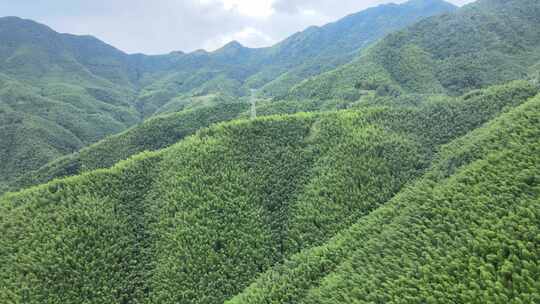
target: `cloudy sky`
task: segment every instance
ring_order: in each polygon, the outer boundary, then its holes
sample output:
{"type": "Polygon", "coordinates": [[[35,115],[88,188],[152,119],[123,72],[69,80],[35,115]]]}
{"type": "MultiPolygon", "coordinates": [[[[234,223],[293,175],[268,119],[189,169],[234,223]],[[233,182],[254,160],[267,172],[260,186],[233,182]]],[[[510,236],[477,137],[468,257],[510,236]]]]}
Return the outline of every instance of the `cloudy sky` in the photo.
{"type": "MultiPolygon", "coordinates": [[[[312,25],[322,25],[366,8],[388,2],[405,2],[401,0],[390,1],[386,0],[0,0],[0,11],[2,15],[29,18],[46,24],[58,31],[79,34],[91,34],[129,53],[140,52],[150,54],[166,53],[177,50],[190,51],[203,48],[209,50],[213,50],[232,40],[236,40],[247,46],[254,47],[268,46],[312,25]]],[[[450,0],[453,4],[462,5],[473,0],[450,0]]]]}

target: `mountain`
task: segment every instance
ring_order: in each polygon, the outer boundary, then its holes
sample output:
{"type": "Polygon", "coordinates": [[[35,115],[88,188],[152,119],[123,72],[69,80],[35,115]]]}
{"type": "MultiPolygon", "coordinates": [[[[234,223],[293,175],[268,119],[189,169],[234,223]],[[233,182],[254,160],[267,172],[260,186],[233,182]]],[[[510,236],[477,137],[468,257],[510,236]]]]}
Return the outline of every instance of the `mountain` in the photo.
{"type": "Polygon", "coordinates": [[[140,114],[132,104],[135,93],[134,88],[129,84],[131,75],[125,72],[123,53],[92,38],[59,34],[47,27],[28,20],[11,17],[0,18],[0,101],[0,183],[13,178],[29,170],[36,169],[51,160],[77,150],[110,134],[119,132],[139,121],[140,114]]]}
{"type": "MultiPolygon", "coordinates": [[[[445,174],[459,180],[469,175],[458,170],[470,163],[484,168],[473,160],[487,150],[499,155],[520,151],[515,157],[539,155],[528,150],[537,147],[538,98],[529,98],[539,90],[525,82],[518,82],[469,96],[460,101],[449,98],[410,108],[374,107],[336,112],[266,117],[251,121],[241,120],[213,126],[164,150],[140,154],[113,167],[50,183],[0,198],[0,243],[1,279],[0,302],[35,303],[60,301],[64,303],[145,302],[174,303],[221,303],[240,293],[264,272],[284,282],[261,278],[246,293],[247,302],[265,301],[263,297],[281,297],[279,285],[289,290],[284,296],[292,297],[304,290],[294,287],[297,280],[315,280],[333,270],[331,262],[355,250],[334,250],[334,236],[352,225],[373,231],[386,226],[378,223],[380,213],[413,212],[415,208],[394,207],[393,197],[397,199],[411,191],[407,185],[423,176],[441,176],[428,167],[450,170],[445,174]],[[505,128],[488,127],[487,135],[459,138],[501,114],[502,120],[520,128],[508,133],[505,128]],[[314,274],[299,271],[299,275],[279,275],[283,271],[296,271],[290,263],[313,270],[314,274]],[[303,259],[304,250],[320,252],[313,257],[303,259]],[[463,152],[447,154],[449,147],[461,148],[463,152]],[[308,249],[329,242],[329,249],[308,249]],[[312,268],[310,263],[329,263],[312,268]],[[363,225],[364,220],[375,224],[363,225]],[[449,146],[441,146],[456,140],[449,146]]],[[[528,181],[534,185],[535,179],[515,168],[527,167],[534,173],[534,159],[511,158],[493,162],[494,170],[475,170],[481,173],[496,172],[510,184],[498,190],[500,200],[512,205],[512,198],[513,181],[528,181]]],[[[396,239],[414,245],[418,233],[396,234],[396,239]]],[[[471,240],[478,233],[497,227],[487,222],[482,230],[472,230],[471,240]]],[[[459,227],[438,226],[435,222],[434,228],[460,232],[459,227]]],[[[386,239],[373,232],[372,239],[384,245],[386,239]]],[[[407,229],[412,226],[397,218],[396,223],[407,229]]],[[[396,266],[384,270],[405,271],[409,269],[396,266]]],[[[534,196],[535,190],[527,188],[524,195],[534,196]]],[[[400,251],[389,254],[389,264],[400,251]]],[[[500,293],[506,294],[512,290],[504,286],[500,293]]],[[[375,250],[366,257],[379,258],[375,250]]],[[[358,239],[365,247],[371,243],[358,239]]],[[[313,286],[302,281],[299,286],[313,286]]],[[[498,185],[506,182],[493,179],[498,185]]],[[[455,254],[457,263],[462,255],[455,254]]]]}
{"type": "Polygon", "coordinates": [[[0,19],[0,37],[3,43],[0,49],[0,67],[3,74],[33,83],[42,83],[53,80],[69,83],[76,85],[83,83],[104,86],[113,89],[116,83],[118,89],[131,86],[135,76],[124,53],[90,36],[77,36],[58,33],[46,26],[32,21],[13,17],[5,17],[0,19]]]}
{"type": "Polygon", "coordinates": [[[115,103],[125,100],[120,93],[110,98],[104,97],[108,101],[101,100],[92,95],[111,96],[105,91],[95,90],[65,83],[56,83],[52,81],[44,87],[35,87],[13,79],[9,77],[0,75],[0,173],[0,183],[10,179],[29,170],[35,169],[53,159],[75,151],[110,134],[119,132],[139,121],[139,116],[134,108],[115,103]]]}
{"type": "Polygon", "coordinates": [[[233,42],[214,52],[199,51],[187,54],[180,52],[156,56],[138,54],[128,55],[93,37],[57,33],[45,25],[14,17],[0,18],[0,128],[0,185],[11,182],[26,172],[36,169],[57,158],[75,152],[112,134],[117,134],[153,115],[184,110],[195,99],[217,96],[226,100],[245,95],[248,88],[261,86],[297,66],[311,70],[285,85],[278,85],[279,89],[313,74],[347,61],[350,55],[389,32],[413,23],[423,17],[454,10],[453,6],[441,1],[425,0],[421,6],[418,1],[400,5],[387,5],[371,9],[324,27],[308,29],[273,47],[260,49],[251,49],[233,42]],[[319,56],[325,56],[324,62],[334,61],[326,68],[310,69],[320,61],[319,56]]]}
{"type": "MultiPolygon", "coordinates": [[[[320,111],[325,104],[331,108],[348,107],[359,99],[361,104],[384,104],[399,103],[398,99],[409,100],[419,99],[414,94],[445,94],[455,95],[479,87],[485,87],[487,84],[528,77],[533,79],[540,59],[536,48],[538,28],[533,25],[536,20],[534,14],[527,18],[526,12],[534,12],[539,7],[529,1],[513,2],[496,2],[480,2],[465,7],[454,13],[426,19],[400,32],[391,34],[376,44],[354,62],[317,77],[311,78],[293,89],[288,99],[263,103],[259,105],[259,114],[270,114],[293,113],[300,110],[307,111],[320,111]],[[492,67],[489,63],[461,65],[457,62],[469,62],[467,58],[479,58],[490,61],[490,56],[505,59],[492,67]],[[421,45],[434,54],[424,58],[432,58],[437,54],[444,51],[439,60],[429,59],[427,67],[417,51],[409,52],[414,49],[419,50],[424,54],[429,54],[416,46],[421,45]],[[455,83],[445,76],[469,82],[470,88],[460,84],[460,89],[456,89],[454,85],[445,87],[441,83],[455,83]],[[513,35],[508,29],[504,32],[497,29],[504,28],[509,24],[523,35],[513,35]],[[454,69],[451,71],[437,72],[441,67],[454,69]],[[510,51],[520,45],[524,47],[519,51],[510,51]],[[448,47],[439,47],[443,43],[448,43],[448,47]],[[458,73],[460,66],[465,69],[458,73]],[[519,43],[510,39],[520,39],[519,43]],[[521,4],[528,9],[523,10],[521,4]]],[[[65,169],[71,162],[65,163],[65,158],[60,167],[58,162],[50,164],[40,170],[10,181],[7,188],[18,189],[17,185],[29,185],[38,181],[45,181],[53,177],[63,176],[66,172],[79,173],[79,170],[71,171],[65,169]]],[[[247,52],[240,44],[234,42],[215,52],[221,56],[247,52]]],[[[349,20],[380,10],[394,10],[399,6],[393,5],[386,5],[346,18],[336,24],[356,23],[349,20]]],[[[179,98],[168,106],[175,110],[180,110],[193,101],[179,98]]],[[[173,143],[170,136],[163,136],[161,148],[173,143]]],[[[112,162],[105,162],[99,166],[92,165],[88,168],[108,167],[112,162]]],[[[137,152],[144,150],[144,146],[131,150],[137,152]]],[[[124,159],[132,154],[119,153],[124,159]]],[[[337,25],[327,25],[325,32],[337,25]]],[[[413,6],[416,2],[409,2],[403,6],[413,6]]],[[[334,32],[326,35],[338,37],[334,32]]],[[[210,56],[207,52],[198,56],[210,56]]],[[[284,45],[293,43],[287,40],[284,45]]],[[[293,42],[299,38],[290,38],[293,42]]]]}
{"type": "Polygon", "coordinates": [[[58,158],[36,170],[30,171],[9,183],[5,186],[11,191],[48,182],[56,178],[71,176],[98,169],[110,167],[119,162],[144,151],[155,151],[172,145],[184,138],[215,123],[232,120],[236,118],[242,113],[247,111],[249,107],[248,103],[228,102],[222,102],[218,104],[192,109],[188,109],[175,113],[153,117],[141,124],[131,128],[119,134],[113,135],[71,154],[58,158]]]}
{"type": "Polygon", "coordinates": [[[362,50],[388,33],[406,27],[426,17],[455,11],[456,7],[441,0],[414,0],[399,5],[395,4],[381,5],[346,17],[333,23],[320,27],[312,27],[300,32],[269,48],[251,49],[244,47],[237,42],[233,42],[212,53],[202,52],[187,55],[177,63],[174,74],[168,75],[159,81],[162,87],[153,87],[140,99],[147,112],[151,112],[167,103],[178,94],[199,95],[220,92],[235,96],[244,95],[252,88],[260,90],[260,94],[269,97],[280,96],[295,84],[309,77],[332,69],[349,61],[362,50]]]}
{"type": "MultiPolygon", "coordinates": [[[[540,2],[528,0],[482,0],[451,13],[420,21],[375,43],[348,64],[298,84],[282,98],[258,100],[258,119],[247,118],[247,100],[231,98],[228,93],[178,95],[161,107],[143,107],[138,96],[130,104],[143,116],[144,109],[160,115],[23,176],[8,185],[10,189],[30,188],[0,196],[0,303],[186,303],[190,304],[297,303],[534,303],[540,302],[540,247],[540,88],[536,47],[540,2]],[[459,65],[468,58],[477,58],[468,64],[459,65]]],[[[131,64],[147,71],[126,79],[146,89],[133,91],[157,102],[161,85],[194,86],[214,77],[213,70],[234,62],[239,53],[247,60],[255,60],[254,51],[234,42],[215,52],[180,53],[151,57],[130,54],[131,64]],[[177,73],[168,79],[166,69],[183,65],[187,69],[199,65],[191,82],[182,82],[177,73]]],[[[224,73],[216,81],[207,83],[205,89],[221,85],[224,90],[236,87],[224,73]]],[[[29,132],[29,145],[42,143],[40,134],[29,132]]],[[[36,79],[12,81],[37,89],[36,79]]],[[[114,91],[119,80],[101,74],[114,91]]],[[[251,69],[238,69],[233,75],[250,75],[251,69]]],[[[416,1],[408,4],[423,5],[430,1],[416,1]]]]}
{"type": "Polygon", "coordinates": [[[338,303],[345,299],[349,302],[360,303],[402,301],[406,303],[534,303],[540,302],[537,280],[540,275],[537,266],[540,253],[536,246],[540,230],[538,210],[540,193],[538,176],[540,160],[538,151],[540,135],[540,97],[532,100],[495,120],[488,125],[445,147],[426,175],[377,210],[369,214],[325,244],[302,252],[264,274],[240,295],[224,303],[338,303]]]}
{"type": "Polygon", "coordinates": [[[466,6],[455,12],[443,16],[427,18],[404,30],[391,34],[362,54],[351,63],[332,71],[305,81],[290,91],[290,98],[309,98],[328,99],[333,98],[356,99],[371,91],[383,95],[396,95],[406,93],[440,93],[458,95],[470,90],[525,77],[535,71],[530,68],[540,63],[540,31],[539,24],[540,8],[537,1],[531,0],[498,1],[483,0],[466,6]]]}
{"type": "MultiPolygon", "coordinates": [[[[48,182],[56,178],[71,176],[98,169],[108,168],[119,162],[144,151],[154,151],[171,146],[182,139],[216,123],[242,118],[247,118],[247,113],[249,106],[247,102],[224,101],[220,100],[217,104],[211,104],[170,114],[157,116],[148,120],[141,124],[119,134],[108,137],[77,152],[57,159],[34,171],[30,171],[19,178],[7,184],[5,189],[0,189],[0,193],[8,190],[12,191],[48,182]]],[[[531,97],[538,93],[538,89],[528,82],[522,81],[484,90],[475,91],[460,97],[450,99],[439,96],[423,96],[420,101],[415,100],[413,108],[441,102],[454,104],[456,108],[463,108],[463,103],[469,103],[476,104],[475,112],[484,113],[479,117],[484,117],[490,111],[499,111],[510,102],[519,102],[531,97]]],[[[257,110],[260,115],[292,114],[300,112],[311,112],[334,111],[340,108],[343,104],[333,102],[322,103],[315,100],[310,102],[293,102],[289,101],[277,102],[264,102],[259,105],[257,110]]],[[[404,106],[404,111],[410,111],[409,98],[400,99],[394,98],[385,104],[383,100],[377,99],[375,105],[384,106],[400,109],[404,106]]],[[[373,106],[373,103],[353,103],[346,106],[357,109],[362,109],[373,106]]],[[[439,130],[435,130],[429,134],[430,140],[443,136],[443,132],[439,130]]],[[[426,120],[432,115],[444,115],[437,112],[426,111],[426,120]]],[[[455,114],[443,114],[452,117],[460,112],[454,109],[455,114]]],[[[408,126],[410,131],[416,126],[408,126]]],[[[465,130],[472,126],[463,126],[465,130]]],[[[453,118],[456,123],[460,118],[453,118]]],[[[443,137],[439,140],[449,140],[443,137]]],[[[472,105],[467,108],[472,109],[472,105]]]]}
{"type": "Polygon", "coordinates": [[[263,92],[271,96],[277,93],[270,91],[271,87],[282,91],[303,79],[330,69],[353,58],[358,52],[389,33],[407,26],[425,17],[454,11],[456,7],[444,1],[434,0],[436,1],[410,1],[400,5],[394,4],[381,5],[346,17],[336,22],[320,27],[312,27],[291,37],[271,48],[269,52],[273,53],[273,59],[282,62],[282,70],[277,70],[273,67],[267,67],[249,79],[248,83],[257,83],[259,79],[277,80],[263,87],[263,92]],[[277,76],[270,76],[273,72],[277,76]]]}
{"type": "MultiPolygon", "coordinates": [[[[402,29],[428,16],[438,15],[455,11],[456,7],[446,2],[437,0],[431,1],[418,0],[406,2],[402,4],[389,4],[377,6],[346,17],[336,22],[320,27],[312,27],[303,32],[296,34],[272,48],[279,49],[277,57],[283,57],[282,61],[288,62],[284,67],[284,73],[279,69],[280,74],[272,77],[271,81],[264,84],[261,89],[262,94],[272,97],[280,97],[295,85],[308,78],[333,69],[352,60],[358,53],[389,33],[402,29]]],[[[272,72],[277,74],[274,68],[270,66],[248,80],[250,84],[259,79],[267,79],[272,72]]]]}

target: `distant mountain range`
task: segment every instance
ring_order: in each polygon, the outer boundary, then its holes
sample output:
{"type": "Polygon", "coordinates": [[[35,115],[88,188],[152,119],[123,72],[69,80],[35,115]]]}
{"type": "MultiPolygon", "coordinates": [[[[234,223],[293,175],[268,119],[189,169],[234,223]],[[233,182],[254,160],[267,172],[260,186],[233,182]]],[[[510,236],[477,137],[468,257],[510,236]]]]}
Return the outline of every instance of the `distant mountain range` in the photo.
{"type": "Polygon", "coordinates": [[[456,12],[442,16],[425,19],[404,30],[391,34],[350,63],[335,70],[307,80],[296,87],[290,92],[290,98],[312,98],[323,99],[336,98],[355,99],[368,91],[377,91],[381,94],[397,95],[402,93],[443,94],[457,95],[493,84],[525,78],[538,72],[538,64],[540,60],[540,12],[537,1],[528,0],[514,1],[492,1],[482,0],[466,6],[456,12]]]}
{"type": "Polygon", "coordinates": [[[540,24],[540,0],[482,0],[458,9],[441,1],[417,0],[400,5],[385,5],[356,14],[322,28],[310,28],[271,48],[249,49],[234,42],[215,52],[175,53],[161,56],[127,55],[93,38],[58,34],[44,26],[17,18],[0,19],[0,157],[0,285],[0,303],[29,304],[54,303],[234,304],[441,303],[540,303],[540,24]],[[249,111],[254,99],[258,118],[250,118],[249,111]],[[245,96],[250,88],[257,88],[257,94],[245,96]]]}
{"type": "Polygon", "coordinates": [[[283,95],[291,87],[304,79],[348,62],[360,51],[386,34],[411,24],[425,17],[453,11],[455,7],[443,1],[433,0],[415,1],[399,5],[391,4],[372,8],[323,27],[313,27],[301,32],[270,48],[248,49],[234,41],[214,52],[199,51],[187,54],[179,52],[158,56],[128,55],[91,36],[78,36],[58,33],[44,25],[14,17],[0,18],[0,141],[0,183],[37,168],[58,157],[77,150],[107,136],[124,130],[157,113],[181,111],[195,99],[207,95],[211,99],[222,100],[244,96],[252,88],[258,88],[265,97],[283,95]]]}

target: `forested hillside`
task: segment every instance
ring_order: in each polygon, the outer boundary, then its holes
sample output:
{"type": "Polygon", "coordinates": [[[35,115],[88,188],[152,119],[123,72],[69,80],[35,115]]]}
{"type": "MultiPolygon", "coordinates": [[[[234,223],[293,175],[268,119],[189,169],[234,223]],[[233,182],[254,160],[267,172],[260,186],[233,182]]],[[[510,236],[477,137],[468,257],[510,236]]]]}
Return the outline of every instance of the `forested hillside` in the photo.
{"type": "Polygon", "coordinates": [[[473,133],[444,147],[426,176],[400,193],[382,207],[363,218],[323,246],[304,251],[263,275],[243,293],[227,303],[339,303],[343,301],[357,303],[387,302],[408,303],[534,303],[540,301],[538,281],[540,277],[538,244],[540,191],[538,176],[540,160],[540,97],[530,101],[473,133]]]}
{"type": "Polygon", "coordinates": [[[79,150],[109,135],[119,133],[153,115],[181,111],[199,102],[228,100],[246,95],[250,88],[259,88],[286,73],[288,77],[272,84],[273,89],[265,89],[266,95],[280,94],[296,82],[349,61],[356,52],[390,32],[412,24],[421,18],[455,10],[454,6],[439,0],[416,0],[400,5],[385,5],[352,15],[335,23],[318,28],[310,28],[270,48],[250,49],[233,42],[214,52],[201,51],[190,53],[174,52],[166,55],[148,56],[140,54],[128,55],[91,36],[78,36],[58,33],[46,26],[35,22],[14,17],[0,17],[0,185],[5,184],[62,156],[79,150]]]}
{"type": "Polygon", "coordinates": [[[249,94],[249,89],[259,89],[261,95],[269,97],[278,97],[284,94],[294,85],[305,79],[329,70],[348,62],[362,50],[387,34],[412,24],[426,17],[455,11],[456,7],[441,0],[412,0],[399,5],[393,4],[381,5],[346,17],[333,23],[320,27],[311,27],[288,38],[272,47],[256,49],[247,48],[235,41],[214,52],[200,51],[184,55],[173,62],[171,70],[163,75],[158,73],[152,75],[155,80],[151,85],[145,86],[138,97],[138,103],[146,116],[180,98],[218,93],[238,96],[249,94]]]}
{"type": "MultiPolygon", "coordinates": [[[[446,166],[442,162],[448,153],[446,148],[437,154],[440,146],[473,130],[497,115],[525,102],[538,90],[525,81],[498,87],[460,101],[450,99],[410,108],[368,107],[361,110],[268,117],[250,121],[242,120],[211,127],[165,150],[139,155],[110,169],[92,172],[2,197],[0,204],[0,229],[6,232],[0,237],[2,285],[0,300],[5,302],[36,303],[61,301],[67,303],[142,302],[177,303],[221,303],[242,291],[261,273],[306,248],[324,243],[338,233],[383,206],[405,186],[423,174],[434,158],[438,167],[450,170],[476,155],[466,151],[446,166]]],[[[516,140],[536,141],[536,99],[526,104],[532,116],[516,140]]],[[[452,144],[464,149],[475,144],[490,150],[490,145],[474,141],[477,136],[471,136],[471,145],[465,139],[452,144]]],[[[286,276],[286,280],[312,278],[312,275],[286,276]]],[[[262,291],[262,295],[274,297],[273,293],[262,291]]],[[[524,113],[521,107],[511,113],[524,113]]],[[[280,288],[269,287],[276,293],[280,288]]]]}
{"type": "Polygon", "coordinates": [[[367,93],[374,92],[380,95],[396,96],[407,93],[442,94],[456,95],[475,89],[512,80],[525,78],[532,72],[531,67],[540,63],[540,6],[537,0],[481,0],[450,14],[428,18],[404,30],[389,35],[351,63],[315,78],[309,79],[292,89],[289,97],[327,99],[333,98],[354,100],[367,93]]]}
{"type": "MultiPolygon", "coordinates": [[[[153,151],[170,146],[185,137],[214,123],[247,117],[248,102],[222,101],[215,105],[208,105],[150,119],[143,124],[120,134],[109,137],[78,152],[55,160],[35,171],[31,171],[10,183],[6,184],[5,189],[0,188],[0,192],[7,190],[12,191],[50,181],[55,178],[70,176],[97,169],[109,167],[120,161],[143,151],[153,151]]],[[[443,120],[450,119],[457,127],[468,130],[478,126],[507,106],[515,105],[537,94],[538,88],[527,81],[517,81],[509,84],[472,92],[456,98],[440,96],[413,96],[398,98],[381,98],[367,99],[354,103],[330,101],[324,102],[314,101],[268,101],[260,104],[258,109],[259,115],[291,114],[302,112],[334,111],[345,106],[357,109],[362,109],[376,105],[383,105],[400,112],[416,113],[420,111],[422,118],[415,120],[398,120],[400,125],[393,126],[413,133],[420,123],[435,116],[443,120]],[[466,113],[460,113],[463,109],[472,110],[476,113],[481,113],[473,123],[472,117],[462,120],[466,113]]],[[[435,144],[447,141],[450,135],[437,128],[424,135],[423,141],[437,140],[435,144]]]]}
{"type": "Polygon", "coordinates": [[[14,18],[0,19],[0,63],[0,217],[0,303],[19,304],[64,303],[68,304],[137,303],[155,304],[382,303],[540,303],[540,2],[532,0],[482,0],[458,9],[438,0],[413,0],[401,5],[383,5],[320,28],[311,28],[269,49],[248,49],[234,42],[215,52],[175,53],[161,56],[127,55],[92,38],[60,34],[33,22],[14,18]],[[405,28],[407,22],[437,12],[451,12],[425,19],[405,28]],[[257,118],[250,118],[250,97],[257,101],[257,118]],[[256,87],[259,91],[248,97],[245,90],[256,87]],[[374,42],[391,29],[402,29],[374,42]],[[377,29],[359,36],[371,25],[377,29]]]}
{"type": "Polygon", "coordinates": [[[61,49],[62,43],[56,39],[57,34],[40,25],[14,18],[2,18],[0,24],[0,100],[0,184],[32,169],[36,169],[49,161],[61,156],[75,151],[110,134],[119,132],[139,121],[137,110],[129,104],[133,94],[132,89],[94,76],[76,62],[73,54],[66,53],[61,49]]]}
{"type": "MultiPolygon", "coordinates": [[[[77,152],[57,159],[34,171],[30,171],[9,183],[5,187],[11,191],[30,186],[48,182],[55,178],[70,176],[97,169],[110,167],[119,162],[144,151],[154,151],[167,147],[196,132],[215,123],[231,120],[237,117],[248,109],[248,104],[244,102],[225,102],[215,105],[210,105],[199,108],[186,110],[171,114],[159,116],[150,119],[139,125],[119,134],[110,137],[84,148],[77,152]]],[[[0,194],[4,190],[0,188],[0,194]]]]}
{"type": "Polygon", "coordinates": [[[291,37],[267,50],[273,61],[277,59],[280,64],[263,67],[258,73],[250,77],[246,82],[249,87],[260,88],[261,94],[272,97],[280,97],[297,84],[303,80],[330,70],[350,61],[364,49],[387,34],[412,24],[425,17],[452,12],[457,8],[451,4],[438,0],[413,0],[398,5],[394,4],[381,5],[346,17],[336,22],[320,27],[312,27],[291,37]]]}
{"type": "Polygon", "coordinates": [[[48,162],[61,156],[73,152],[110,134],[118,133],[140,121],[140,115],[133,105],[135,89],[131,84],[134,73],[129,74],[123,53],[91,37],[81,37],[59,34],[45,26],[34,22],[13,17],[0,18],[0,180],[0,184],[11,180],[27,171],[36,169],[48,162]]]}

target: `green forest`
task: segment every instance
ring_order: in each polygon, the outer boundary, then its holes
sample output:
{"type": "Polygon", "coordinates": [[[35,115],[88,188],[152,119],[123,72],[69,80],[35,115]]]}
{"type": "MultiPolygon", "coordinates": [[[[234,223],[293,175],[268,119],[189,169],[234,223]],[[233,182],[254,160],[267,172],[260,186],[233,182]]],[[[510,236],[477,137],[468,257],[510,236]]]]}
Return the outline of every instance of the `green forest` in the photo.
{"type": "Polygon", "coordinates": [[[133,304],[430,303],[540,303],[540,2],[533,0],[482,0],[460,7],[438,0],[411,0],[401,4],[385,4],[356,13],[328,25],[308,28],[273,46],[255,49],[233,42],[216,51],[177,52],[166,55],[128,55],[92,37],[58,33],[43,24],[15,17],[0,18],[0,289],[0,303],[133,304]]]}
{"type": "Polygon", "coordinates": [[[298,82],[351,61],[357,53],[392,31],[401,29],[425,17],[455,10],[455,6],[440,0],[413,2],[400,5],[384,5],[353,14],[337,22],[298,33],[269,48],[251,49],[234,42],[214,52],[199,51],[191,53],[175,52],[164,55],[127,54],[91,36],[79,36],[58,33],[45,25],[30,20],[13,17],[0,18],[0,123],[0,186],[20,178],[27,172],[37,170],[61,157],[74,153],[108,136],[115,135],[156,115],[173,113],[200,106],[226,102],[242,102],[252,89],[257,89],[261,97],[268,98],[282,94],[298,82]]]}

